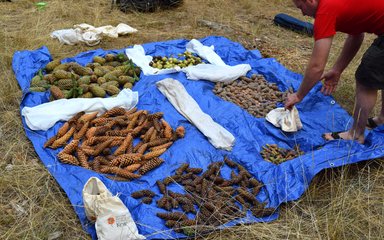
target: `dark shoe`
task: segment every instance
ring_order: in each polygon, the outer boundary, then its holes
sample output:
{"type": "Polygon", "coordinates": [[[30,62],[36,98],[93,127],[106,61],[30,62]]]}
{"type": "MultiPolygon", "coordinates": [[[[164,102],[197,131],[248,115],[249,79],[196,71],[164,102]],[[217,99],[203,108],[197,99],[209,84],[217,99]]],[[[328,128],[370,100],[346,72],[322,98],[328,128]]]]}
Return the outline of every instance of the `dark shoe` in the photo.
{"type": "Polygon", "coordinates": [[[376,122],[374,121],[372,117],[370,119],[369,117],[366,125],[367,128],[372,129],[376,128],[378,126],[376,122]]]}

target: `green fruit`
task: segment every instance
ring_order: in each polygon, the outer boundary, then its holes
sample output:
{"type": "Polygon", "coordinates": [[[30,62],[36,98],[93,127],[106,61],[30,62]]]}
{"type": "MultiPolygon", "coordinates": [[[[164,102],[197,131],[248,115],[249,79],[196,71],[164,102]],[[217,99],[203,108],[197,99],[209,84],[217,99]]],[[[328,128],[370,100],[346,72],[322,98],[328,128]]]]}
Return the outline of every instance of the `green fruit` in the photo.
{"type": "Polygon", "coordinates": [[[105,59],[107,62],[111,62],[115,60],[115,54],[107,54],[105,55],[105,59]]]}
{"type": "Polygon", "coordinates": [[[117,81],[118,81],[120,85],[123,85],[130,81],[130,79],[131,77],[123,75],[124,76],[120,76],[117,81]]]}
{"type": "Polygon", "coordinates": [[[47,81],[48,83],[53,84],[57,79],[52,75],[54,74],[47,74],[43,76],[43,80],[47,81]]]}
{"type": "Polygon", "coordinates": [[[98,67],[94,69],[94,74],[98,76],[99,77],[101,77],[105,75],[105,74],[109,71],[105,69],[100,67],[98,67]]]}
{"type": "Polygon", "coordinates": [[[118,81],[118,77],[114,76],[116,75],[111,74],[111,72],[110,72],[106,74],[105,73],[104,77],[106,80],[107,81],[118,81]]]}
{"type": "Polygon", "coordinates": [[[78,84],[78,85],[85,84],[90,84],[91,80],[91,76],[84,76],[82,77],[77,80],[78,84]]]}
{"type": "Polygon", "coordinates": [[[94,74],[95,75],[91,75],[90,81],[93,83],[96,83],[98,79],[98,76],[94,74]]]}
{"type": "Polygon", "coordinates": [[[51,86],[50,89],[51,96],[55,99],[61,99],[65,97],[65,96],[63,92],[59,87],[55,86],[51,86]]]}
{"type": "Polygon", "coordinates": [[[96,56],[93,58],[93,62],[98,63],[102,65],[106,62],[106,59],[102,57],[98,56],[96,56]]]}
{"type": "Polygon", "coordinates": [[[30,86],[29,91],[34,92],[44,92],[47,90],[43,87],[31,87],[30,86]]]}
{"type": "Polygon", "coordinates": [[[97,81],[98,84],[101,85],[107,82],[107,80],[103,77],[99,77],[97,81]]]}
{"type": "Polygon", "coordinates": [[[53,75],[56,79],[68,79],[72,77],[72,74],[71,73],[64,70],[56,70],[52,73],[53,75]]]}
{"type": "Polygon", "coordinates": [[[80,87],[78,88],[82,89],[82,94],[88,92],[89,90],[89,85],[85,84],[82,84],[78,86],[80,87]]]}
{"type": "Polygon", "coordinates": [[[106,84],[104,88],[106,92],[110,95],[115,95],[119,93],[120,91],[121,90],[117,87],[110,84],[106,84]]]}
{"type": "Polygon", "coordinates": [[[70,65],[69,63],[65,63],[61,64],[56,67],[55,67],[53,71],[63,70],[66,71],[69,69],[70,65]]]}
{"type": "Polygon", "coordinates": [[[110,61],[112,62],[107,62],[103,65],[105,66],[109,66],[116,67],[121,65],[121,63],[117,61],[110,61]]]}
{"type": "Polygon", "coordinates": [[[71,66],[72,71],[73,71],[77,74],[83,76],[88,75],[92,75],[93,73],[91,68],[84,67],[78,64],[78,63],[73,62],[72,61],[71,66]]]}
{"type": "Polygon", "coordinates": [[[106,85],[112,85],[118,88],[119,88],[119,83],[116,81],[111,81],[104,83],[100,86],[104,88],[106,85]]]}
{"type": "Polygon", "coordinates": [[[49,72],[53,71],[55,68],[61,64],[61,60],[59,59],[55,59],[57,60],[54,60],[48,63],[45,68],[46,71],[49,72]]]}
{"type": "Polygon", "coordinates": [[[101,87],[99,86],[93,85],[91,86],[90,87],[90,93],[91,91],[93,95],[97,97],[104,97],[106,95],[106,91],[101,87]]]}
{"type": "Polygon", "coordinates": [[[124,62],[129,60],[129,58],[125,55],[127,54],[122,53],[120,53],[116,55],[116,60],[120,62],[124,62]]]}
{"type": "Polygon", "coordinates": [[[61,89],[69,90],[70,89],[74,87],[74,80],[70,79],[61,79],[59,80],[58,80],[56,85],[61,89]]]}

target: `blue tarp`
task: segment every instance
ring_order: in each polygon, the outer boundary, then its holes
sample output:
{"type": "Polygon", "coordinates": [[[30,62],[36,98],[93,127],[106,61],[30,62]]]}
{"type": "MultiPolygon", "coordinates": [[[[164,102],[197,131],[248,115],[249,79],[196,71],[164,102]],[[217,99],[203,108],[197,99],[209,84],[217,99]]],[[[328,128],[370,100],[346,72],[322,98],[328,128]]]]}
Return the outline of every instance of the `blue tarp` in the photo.
{"type": "MultiPolygon", "coordinates": [[[[214,83],[206,81],[191,81],[186,79],[184,72],[158,76],[141,76],[139,81],[132,90],[139,92],[139,109],[145,109],[151,112],[161,111],[165,113],[164,118],[174,128],[182,124],[186,129],[185,138],[176,141],[168,151],[161,156],[166,161],[162,166],[148,173],[138,180],[130,182],[115,182],[95,172],[79,167],[60,163],[55,155],[61,150],[44,149],[42,144],[56,133],[62,122],[47,131],[31,131],[22,119],[26,134],[33,144],[37,153],[44,164],[66,193],[83,225],[94,238],[96,238],[94,226],[86,220],[81,193],[84,185],[89,178],[94,176],[100,178],[114,195],[120,192],[120,197],[129,209],[138,226],[140,233],[150,238],[175,238],[185,236],[176,233],[164,226],[164,222],[154,214],[165,211],[156,207],[154,202],[150,205],[143,204],[129,196],[132,192],[146,188],[150,188],[159,194],[155,181],[173,174],[175,169],[182,163],[187,162],[194,167],[201,167],[205,170],[211,161],[222,161],[224,155],[246,167],[256,178],[266,185],[257,197],[261,201],[266,201],[269,207],[277,207],[282,203],[298,199],[304,193],[313,177],[323,169],[335,167],[384,156],[384,127],[380,127],[366,133],[366,144],[362,145],[355,142],[338,140],[325,142],[320,135],[325,132],[346,130],[353,120],[331,97],[322,95],[320,91],[321,85],[317,84],[303,102],[297,105],[304,127],[301,131],[294,134],[285,133],[275,128],[263,118],[255,118],[233,103],[225,101],[213,93],[214,83]],[[154,83],[167,77],[179,80],[205,113],[209,114],[214,120],[232,133],[236,139],[236,144],[231,152],[215,149],[199,131],[178,113],[175,109],[157,89],[154,83]],[[277,144],[281,147],[290,148],[297,144],[307,153],[293,160],[276,165],[263,160],[259,152],[264,144],[277,144]]],[[[255,73],[264,75],[268,81],[276,83],[282,92],[293,86],[296,91],[303,77],[288,70],[273,58],[262,58],[258,50],[248,51],[239,44],[222,37],[211,36],[199,40],[206,46],[214,45],[216,53],[229,65],[248,63],[252,68],[248,75],[255,73]]],[[[38,105],[48,101],[49,93],[28,92],[29,82],[39,69],[45,66],[52,59],[46,46],[33,51],[19,51],[14,54],[13,63],[14,72],[24,94],[20,107],[38,105]]],[[[188,40],[183,39],[163,42],[148,43],[143,45],[147,55],[169,56],[184,52],[188,40]]],[[[90,62],[94,56],[109,53],[119,53],[125,50],[105,51],[100,49],[82,53],[65,61],[76,61],[83,65],[90,62]]],[[[245,218],[225,225],[230,226],[239,222],[248,223],[275,220],[278,216],[278,212],[268,218],[258,219],[250,215],[245,218]]],[[[229,177],[230,170],[224,166],[223,175],[229,177]]],[[[174,191],[180,191],[174,186],[174,191]]]]}

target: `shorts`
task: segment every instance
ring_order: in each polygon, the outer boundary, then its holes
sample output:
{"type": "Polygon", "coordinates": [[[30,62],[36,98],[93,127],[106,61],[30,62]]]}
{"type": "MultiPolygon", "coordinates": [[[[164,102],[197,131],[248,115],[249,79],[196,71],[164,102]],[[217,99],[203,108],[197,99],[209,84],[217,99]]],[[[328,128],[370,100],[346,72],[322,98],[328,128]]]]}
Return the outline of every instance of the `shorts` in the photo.
{"type": "Polygon", "coordinates": [[[357,69],[355,75],[357,83],[358,82],[364,86],[373,89],[384,89],[384,35],[377,37],[372,44],[363,55],[361,62],[357,69]]]}

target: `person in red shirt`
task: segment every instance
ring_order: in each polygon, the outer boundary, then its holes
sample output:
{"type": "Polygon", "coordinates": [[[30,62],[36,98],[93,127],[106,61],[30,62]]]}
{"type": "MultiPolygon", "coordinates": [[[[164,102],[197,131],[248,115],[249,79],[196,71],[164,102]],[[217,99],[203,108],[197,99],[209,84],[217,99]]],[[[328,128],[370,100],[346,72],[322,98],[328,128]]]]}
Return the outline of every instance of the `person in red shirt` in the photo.
{"type": "Polygon", "coordinates": [[[289,94],[285,102],[285,108],[290,109],[297,103],[303,99],[318,81],[325,80],[321,90],[324,94],[329,95],[335,90],[340,78],[341,74],[357,53],[364,39],[364,33],[371,33],[379,35],[365,53],[357,70],[355,75],[356,81],[356,90],[355,107],[353,115],[354,123],[349,131],[341,132],[326,133],[322,136],[327,140],[341,139],[350,140],[356,140],[363,144],[364,142],[364,131],[366,126],[373,128],[380,124],[384,124],[384,93],[382,92],[382,108],[379,117],[369,118],[369,115],[373,109],[376,102],[378,91],[384,89],[384,0],[293,0],[294,4],[301,10],[303,15],[314,17],[314,37],[315,41],[311,57],[305,71],[304,77],[299,89],[296,93],[289,94]],[[348,34],[341,52],[333,67],[328,72],[324,72],[332,43],[333,36],[339,31],[348,34]]]}

